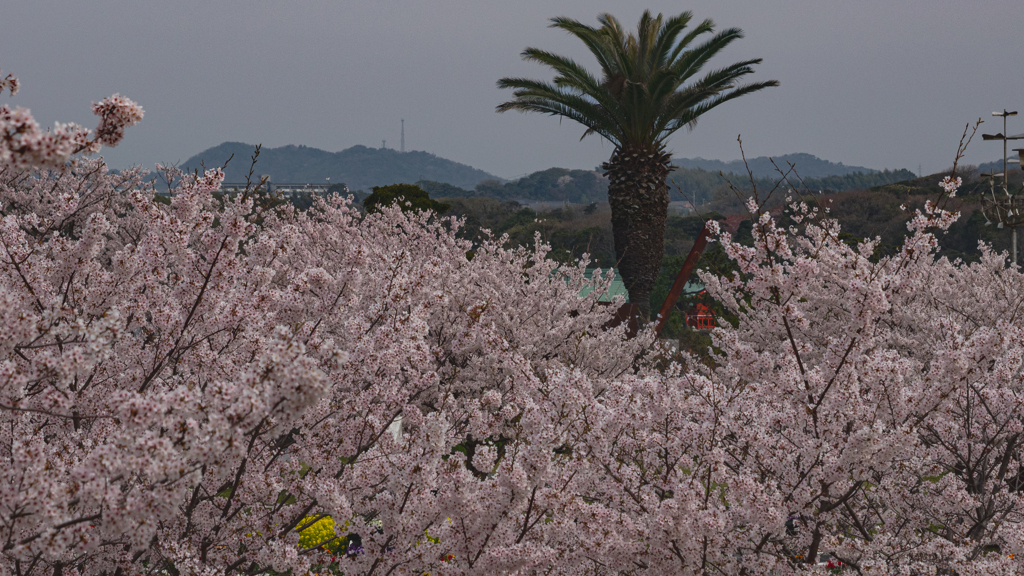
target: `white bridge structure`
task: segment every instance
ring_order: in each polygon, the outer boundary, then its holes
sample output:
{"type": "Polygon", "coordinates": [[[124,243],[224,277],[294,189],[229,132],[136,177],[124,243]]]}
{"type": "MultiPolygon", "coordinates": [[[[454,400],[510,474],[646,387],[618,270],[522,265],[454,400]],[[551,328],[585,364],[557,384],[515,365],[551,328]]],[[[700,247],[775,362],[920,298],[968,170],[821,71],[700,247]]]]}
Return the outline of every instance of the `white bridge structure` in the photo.
{"type": "MultiPolygon", "coordinates": [[[[275,183],[267,180],[264,185],[265,192],[276,194],[284,196],[291,196],[295,194],[319,194],[326,193],[330,187],[330,183],[275,183]]],[[[226,193],[236,193],[245,191],[247,187],[247,182],[223,182],[219,190],[226,193]]],[[[252,188],[258,187],[258,180],[248,185],[252,188]]]]}

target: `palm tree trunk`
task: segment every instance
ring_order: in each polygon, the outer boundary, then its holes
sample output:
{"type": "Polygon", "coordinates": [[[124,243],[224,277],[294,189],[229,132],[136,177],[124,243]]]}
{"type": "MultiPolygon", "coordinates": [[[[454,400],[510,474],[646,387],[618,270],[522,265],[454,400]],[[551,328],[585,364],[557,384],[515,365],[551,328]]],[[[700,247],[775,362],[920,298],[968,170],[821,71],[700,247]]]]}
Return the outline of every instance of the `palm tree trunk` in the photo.
{"type": "Polygon", "coordinates": [[[619,272],[629,293],[630,302],[638,306],[642,318],[650,319],[650,294],[660,271],[664,247],[664,238],[669,198],[666,180],[670,170],[669,165],[670,155],[660,151],[636,149],[616,149],[609,161],[602,165],[609,180],[609,199],[612,215],[612,227],[619,272]]]}

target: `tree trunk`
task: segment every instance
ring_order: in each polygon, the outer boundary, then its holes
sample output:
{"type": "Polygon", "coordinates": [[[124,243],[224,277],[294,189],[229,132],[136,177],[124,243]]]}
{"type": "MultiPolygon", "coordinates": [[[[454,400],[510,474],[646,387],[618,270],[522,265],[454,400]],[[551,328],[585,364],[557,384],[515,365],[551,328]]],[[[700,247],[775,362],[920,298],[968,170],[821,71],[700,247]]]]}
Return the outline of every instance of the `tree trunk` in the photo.
{"type": "Polygon", "coordinates": [[[669,198],[666,180],[670,170],[669,165],[670,155],[657,150],[627,149],[615,149],[610,161],[602,165],[609,180],[609,199],[612,215],[612,226],[618,269],[629,294],[630,302],[639,306],[641,317],[647,320],[651,318],[650,295],[660,271],[664,247],[664,238],[669,198]]]}

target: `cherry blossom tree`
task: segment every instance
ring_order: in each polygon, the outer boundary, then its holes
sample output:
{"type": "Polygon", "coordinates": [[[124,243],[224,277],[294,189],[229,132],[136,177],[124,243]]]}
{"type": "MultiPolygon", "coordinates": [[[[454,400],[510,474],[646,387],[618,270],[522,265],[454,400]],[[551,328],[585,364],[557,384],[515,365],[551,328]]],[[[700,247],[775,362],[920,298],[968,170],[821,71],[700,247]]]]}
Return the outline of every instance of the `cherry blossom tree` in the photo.
{"type": "MultiPolygon", "coordinates": [[[[307,211],[265,201],[259,188],[222,196],[220,169],[195,176],[165,169],[171,189],[158,193],[138,169],[111,174],[102,162],[74,155],[117,140],[138,117],[131,102],[114,98],[96,106],[102,125],[65,152],[45,154],[15,138],[32,132],[27,113],[2,125],[7,156],[0,170],[0,484],[0,569],[9,574],[246,574],[327,572],[349,574],[825,574],[824,553],[843,570],[864,574],[1013,574],[1021,572],[1021,372],[1024,362],[1021,272],[983,245],[978,263],[951,262],[937,253],[936,237],[958,217],[934,203],[912,217],[907,241],[894,257],[875,255],[876,239],[848,245],[826,213],[794,202],[785,226],[750,202],[756,221],[752,248],[718,237],[739,269],[733,277],[704,276],[709,289],[740,321],[714,330],[713,366],[688,358],[664,368],[649,329],[632,338],[609,322],[616,307],[599,302],[612,277],[585,278],[586,260],[566,267],[547,258],[547,246],[511,247],[499,236],[473,246],[456,235],[461,222],[392,207],[364,216],[341,197],[321,198],[307,211]]],[[[958,184],[952,177],[943,184],[950,197],[958,184]]]]}
{"type": "MultiPolygon", "coordinates": [[[[118,145],[123,138],[125,128],[135,125],[143,119],[143,110],[138,104],[117,94],[93,104],[93,112],[101,119],[95,133],[74,123],[57,123],[52,130],[42,131],[28,109],[19,107],[11,108],[5,104],[0,106],[0,166],[62,168],[78,153],[95,154],[104,145],[111,147],[118,145]]],[[[21,83],[11,74],[0,76],[0,95],[6,90],[13,96],[18,92],[21,83]]]]}
{"type": "MultiPolygon", "coordinates": [[[[722,430],[716,459],[703,486],[717,486],[728,509],[723,526],[740,573],[793,570],[826,552],[858,574],[1012,574],[1021,572],[1022,471],[1021,446],[1024,345],[1020,316],[1024,280],[1016,267],[1007,267],[1006,257],[983,245],[978,263],[953,262],[936,254],[936,238],[959,216],[930,203],[910,219],[908,236],[899,254],[879,259],[875,254],[878,238],[851,245],[839,240],[839,224],[803,204],[792,205],[794,226],[782,227],[752,201],[748,207],[756,217],[754,247],[741,246],[722,233],[725,249],[741,270],[732,278],[705,277],[709,290],[740,317],[738,328],[715,330],[721,364],[696,381],[695,394],[706,400],[709,421],[722,430]]],[[[948,178],[941,184],[951,198],[959,179],[948,178]]]]}
{"type": "Polygon", "coordinates": [[[328,562],[319,546],[301,551],[297,545],[302,526],[328,514],[360,536],[362,554],[347,548],[346,571],[375,573],[443,566],[470,572],[504,571],[554,561],[573,539],[544,540],[574,521],[576,471],[571,454],[559,450],[579,415],[555,405],[562,379],[607,381],[629,372],[650,336],[626,341],[624,328],[604,330],[613,309],[597,301],[612,278],[584,279],[584,266],[558,267],[546,257],[547,247],[506,249],[498,238],[474,248],[454,236],[458,225],[392,209],[364,218],[340,199],[322,201],[309,212],[261,209],[250,193],[224,199],[214,194],[224,176],[216,169],[196,178],[169,170],[167,181],[178,181],[166,206],[136,170],[111,175],[99,160],[83,160],[59,165],[15,149],[20,156],[0,174],[3,321],[2,453],[10,464],[2,473],[4,567],[12,573],[255,572],[297,570],[328,562]]]}

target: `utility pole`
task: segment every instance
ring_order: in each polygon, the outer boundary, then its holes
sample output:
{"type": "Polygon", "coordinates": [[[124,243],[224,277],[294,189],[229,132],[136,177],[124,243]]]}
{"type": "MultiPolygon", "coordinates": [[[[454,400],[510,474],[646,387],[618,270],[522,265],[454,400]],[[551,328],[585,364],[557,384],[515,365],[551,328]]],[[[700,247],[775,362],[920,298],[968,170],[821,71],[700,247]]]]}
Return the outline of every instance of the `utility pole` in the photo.
{"type": "Polygon", "coordinates": [[[401,119],[401,145],[400,150],[403,154],[405,151],[404,126],[404,119],[405,118],[401,119]]]}
{"type": "Polygon", "coordinates": [[[1005,109],[1001,112],[993,112],[991,116],[1003,118],[1004,127],[1002,132],[994,135],[988,134],[982,134],[983,140],[1001,140],[1003,144],[1003,168],[1004,194],[1006,198],[1004,201],[993,201],[996,216],[999,216],[999,204],[1006,203],[1002,207],[1006,217],[999,217],[999,223],[1010,226],[1012,233],[1012,256],[1014,265],[1018,263],[1017,252],[1017,227],[1022,224],[1020,216],[1020,200],[1010,195],[1008,189],[1008,173],[1007,166],[1010,162],[1007,156],[1007,141],[1024,139],[1024,133],[1011,136],[1007,134],[1007,117],[1018,115],[1017,111],[1010,112],[1005,109]]]}

